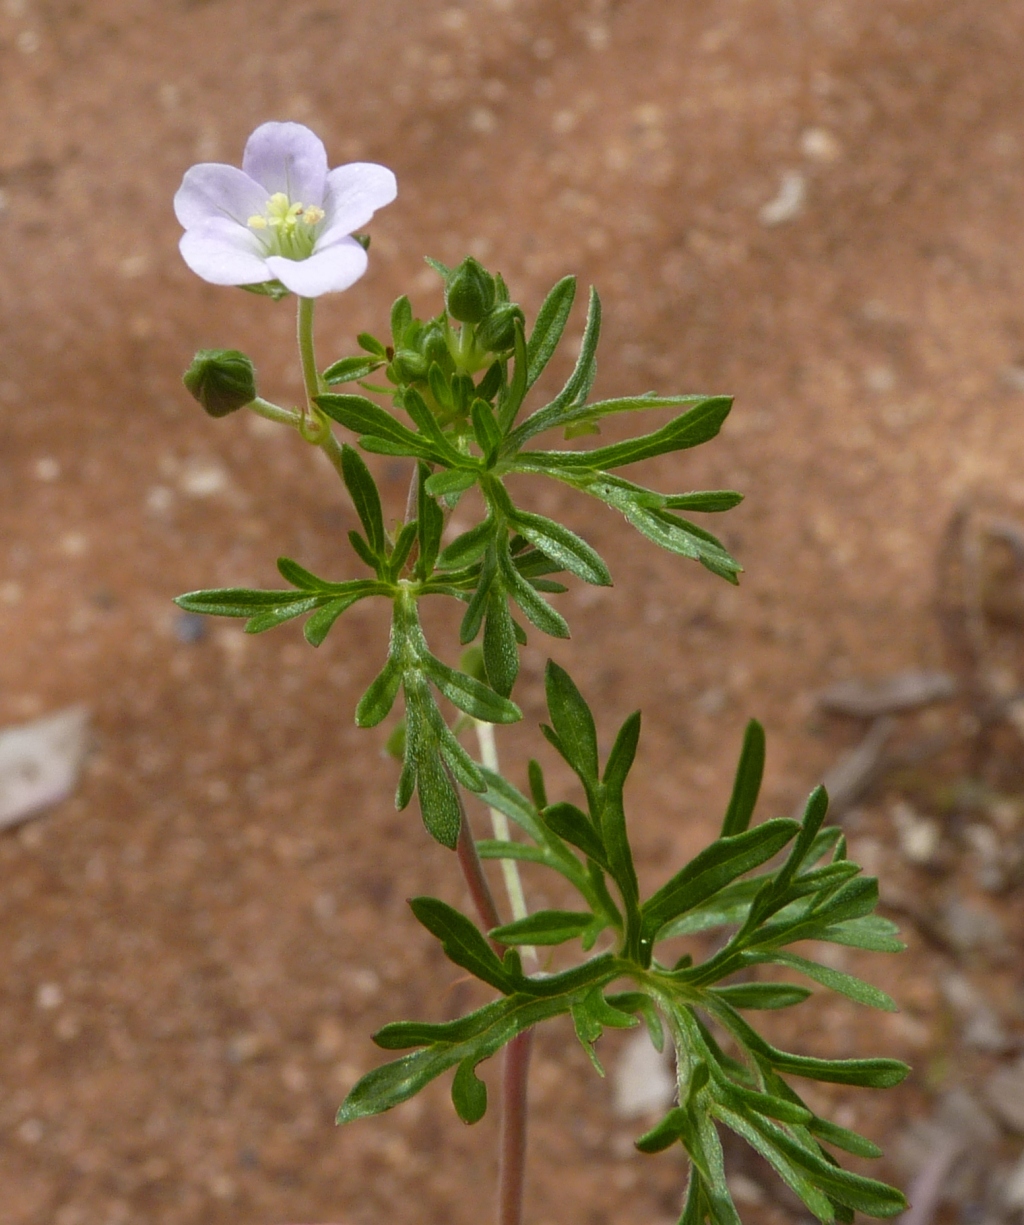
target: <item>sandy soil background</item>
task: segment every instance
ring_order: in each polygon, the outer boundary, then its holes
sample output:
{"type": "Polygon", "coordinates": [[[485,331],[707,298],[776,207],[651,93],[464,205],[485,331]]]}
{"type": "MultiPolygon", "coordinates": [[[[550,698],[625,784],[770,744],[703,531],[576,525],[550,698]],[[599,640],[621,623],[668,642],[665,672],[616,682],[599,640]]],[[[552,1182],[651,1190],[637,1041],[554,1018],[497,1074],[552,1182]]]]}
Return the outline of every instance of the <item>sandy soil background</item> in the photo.
{"type": "MultiPolygon", "coordinates": [[[[248,131],[269,117],[310,123],[336,162],[372,158],[396,169],[400,198],[374,220],[371,271],[350,293],[320,303],[320,357],[352,353],[356,331],[385,329],[390,300],[409,290],[421,315],[439,308],[439,283],[420,260],[474,254],[504,273],[529,315],[566,271],[600,287],[607,317],[597,391],[694,390],[735,393],[738,405],[719,441],[642,474],[661,488],[739,487],[748,500],[718,525],[747,570],[738,590],[634,537],[612,513],[540,487],[523,495],[536,510],[565,515],[611,562],[616,588],[562,597],[576,635],[567,645],[531,639],[519,692],[527,720],[500,739],[513,778],[539,746],[543,662],[550,648],[601,709],[603,735],[641,704],[646,730],[631,800],[641,872],[647,883],[715,829],[746,717],[757,714],[770,733],[764,815],[788,812],[863,729],[817,712],[815,694],[836,680],[953,664],[933,608],[944,581],[935,559],[954,513],[1024,515],[1024,5],[1017,0],[474,0],[451,5],[393,0],[2,0],[0,13],[0,726],[83,701],[92,711],[94,743],[80,789],[50,814],[0,838],[0,1215],[11,1225],[214,1225],[292,1220],[474,1222],[490,1211],[496,1119],[464,1129],[440,1085],[387,1118],[335,1131],[332,1116],[349,1084],[378,1060],[368,1034],[390,1018],[451,1015],[475,999],[409,914],[403,899],[424,890],[464,904],[453,860],[390,803],[395,769],[351,716],[387,640],[377,605],[357,605],[316,653],[293,626],[250,640],[233,624],[211,624],[198,639],[169,601],[183,589],[240,582],[273,586],[278,554],[339,578],[356,572],[344,538],[355,517],[331,471],[293,439],[249,421],[205,419],[178,382],[197,346],[249,350],[272,399],[298,395],[291,307],[202,284],[180,262],[171,195],[194,160],[238,161],[248,131]]],[[[907,927],[908,955],[846,961],[895,993],[904,1011],[890,1018],[826,1000],[781,1028],[798,1049],[907,1057],[917,1071],[898,1092],[818,1095],[890,1149],[882,1175],[906,1180],[920,1164],[905,1141],[956,1090],[989,1120],[987,1171],[1009,1171],[1021,1144],[981,1091],[994,1072],[1012,1073],[1021,1027],[1019,904],[1012,874],[989,889],[967,826],[988,829],[1007,864],[1017,852],[1019,740],[1011,734],[971,758],[960,752],[964,704],[930,710],[906,734],[950,734],[952,755],[880,784],[848,821],[854,854],[889,871],[882,891],[907,927]],[[891,814],[900,802],[939,825],[939,854],[915,867],[891,814]],[[943,982],[964,980],[1003,1037],[974,1043],[943,982]],[[976,939],[950,934],[950,902],[973,909],[976,939]],[[941,800],[968,777],[978,783],[971,804],[941,800]]],[[[539,1043],[533,1087],[529,1221],[668,1225],[678,1211],[682,1162],[639,1156],[566,1026],[552,1026],[539,1043]]],[[[746,1218],[773,1223],[803,1218],[760,1167],[737,1154],[746,1218]]],[[[396,513],[408,482],[403,465],[375,464],[396,513]]],[[[946,1211],[976,1221],[985,1195],[968,1187],[946,1211]]],[[[1013,692],[1012,651],[1003,658],[1003,690],[1013,692]]]]}

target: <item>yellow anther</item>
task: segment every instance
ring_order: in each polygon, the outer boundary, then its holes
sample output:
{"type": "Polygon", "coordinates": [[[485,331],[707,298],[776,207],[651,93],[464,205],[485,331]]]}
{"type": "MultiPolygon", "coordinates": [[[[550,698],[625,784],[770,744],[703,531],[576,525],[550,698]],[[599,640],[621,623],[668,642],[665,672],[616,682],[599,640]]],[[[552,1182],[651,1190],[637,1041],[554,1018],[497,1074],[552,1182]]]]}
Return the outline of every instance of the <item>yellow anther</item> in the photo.
{"type": "Polygon", "coordinates": [[[262,215],[253,215],[248,219],[247,224],[249,228],[258,230],[267,228],[267,219],[262,215]]]}
{"type": "Polygon", "coordinates": [[[303,219],[306,224],[310,226],[316,225],[324,218],[325,214],[323,209],[314,205],[310,205],[305,208],[303,214],[303,219]]]}

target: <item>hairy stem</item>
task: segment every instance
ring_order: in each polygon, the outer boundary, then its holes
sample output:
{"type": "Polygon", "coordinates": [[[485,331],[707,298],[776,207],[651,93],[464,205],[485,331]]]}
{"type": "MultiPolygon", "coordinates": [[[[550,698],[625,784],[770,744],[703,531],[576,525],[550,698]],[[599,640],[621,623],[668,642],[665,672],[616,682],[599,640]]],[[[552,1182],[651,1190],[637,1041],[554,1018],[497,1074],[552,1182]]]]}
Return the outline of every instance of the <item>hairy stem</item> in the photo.
{"type": "Polygon", "coordinates": [[[339,475],[343,477],[342,466],[342,448],[325,417],[315,404],[315,398],[322,391],[315,354],[313,326],[315,299],[299,297],[298,301],[297,322],[297,338],[306,398],[306,405],[297,424],[300,432],[306,440],[320,446],[339,475]]]}
{"type": "MultiPolygon", "coordinates": [[[[505,1050],[502,1076],[503,1106],[500,1147],[498,1225],[521,1225],[525,1179],[528,1075],[533,1031],[527,1030],[511,1041],[505,1050]]],[[[514,860],[501,860],[505,886],[514,919],[526,918],[528,912],[518,865],[514,860]]],[[[482,721],[475,721],[482,764],[494,773],[500,772],[493,725],[482,721]]],[[[507,817],[496,809],[489,808],[495,839],[509,841],[510,829],[507,817]]],[[[520,952],[536,963],[536,949],[522,945],[520,952]]]]}
{"type": "Polygon", "coordinates": [[[297,338],[306,397],[306,410],[311,414],[314,407],[314,397],[320,393],[319,378],[314,346],[313,323],[315,304],[315,299],[299,297],[298,301],[297,322],[297,338]]]}
{"type": "MultiPolygon", "coordinates": [[[[460,830],[456,848],[459,864],[481,921],[487,931],[502,924],[493,895],[483,870],[460,790],[454,780],[452,784],[458,797],[461,814],[460,830]]],[[[492,941],[492,945],[500,957],[504,948],[492,941]]]]}
{"type": "Polygon", "coordinates": [[[296,427],[301,419],[300,414],[293,410],[276,405],[258,396],[246,406],[249,410],[271,421],[296,427]]]}
{"type": "MultiPolygon", "coordinates": [[[[533,1034],[528,1030],[512,1040],[505,1049],[502,1076],[502,1117],[499,1166],[498,1213],[497,1225],[521,1225],[525,1172],[528,1068],[533,1034]]],[[[459,799],[461,822],[456,850],[460,866],[481,920],[487,929],[500,925],[500,918],[478,854],[460,789],[452,779],[452,784],[459,799]]],[[[492,946],[500,957],[504,951],[503,947],[492,941],[492,946]]]]}
{"type": "MultiPolygon", "coordinates": [[[[513,918],[517,920],[527,917],[528,911],[518,865],[515,860],[503,859],[500,864],[513,918]]],[[[475,726],[482,763],[490,772],[499,773],[500,769],[493,725],[476,719],[475,726]]],[[[505,814],[493,808],[489,808],[490,816],[495,839],[509,842],[511,834],[509,823],[505,814]]],[[[536,962],[536,950],[530,946],[521,946],[522,955],[536,962]]]]}
{"type": "Polygon", "coordinates": [[[527,1030],[513,1039],[505,1049],[502,1077],[503,1098],[499,1178],[498,1225],[522,1225],[525,1174],[527,1115],[527,1086],[533,1031],[527,1030]]]}

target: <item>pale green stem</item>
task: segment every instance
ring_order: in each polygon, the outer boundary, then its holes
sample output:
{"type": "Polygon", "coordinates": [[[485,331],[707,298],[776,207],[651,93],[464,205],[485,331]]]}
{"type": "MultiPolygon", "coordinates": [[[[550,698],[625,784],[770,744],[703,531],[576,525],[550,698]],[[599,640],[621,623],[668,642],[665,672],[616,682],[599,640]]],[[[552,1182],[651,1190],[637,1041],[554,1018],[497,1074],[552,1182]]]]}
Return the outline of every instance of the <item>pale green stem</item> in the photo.
{"type": "MultiPolygon", "coordinates": [[[[506,891],[514,920],[521,920],[529,915],[517,861],[503,858],[500,862],[506,891]]],[[[474,719],[482,765],[493,773],[499,773],[499,765],[493,724],[474,719]]],[[[509,841],[511,836],[510,826],[506,815],[493,808],[489,808],[494,836],[499,841],[509,841]]],[[[536,950],[531,946],[521,946],[521,953],[536,961],[536,950]]]]}
{"type": "Polygon", "coordinates": [[[298,302],[297,325],[297,335],[308,411],[312,413],[314,406],[314,397],[320,394],[320,384],[314,349],[313,324],[315,299],[299,297],[298,302]]]}
{"type": "Polygon", "coordinates": [[[342,466],[342,448],[325,417],[315,404],[315,398],[323,389],[319,375],[315,354],[313,328],[315,299],[299,297],[298,301],[297,324],[297,334],[306,398],[306,409],[298,423],[300,431],[307,440],[321,447],[339,475],[343,477],[342,466]]]}
{"type": "Polygon", "coordinates": [[[258,397],[245,406],[251,411],[269,420],[279,423],[297,427],[301,419],[301,414],[294,410],[281,407],[258,397]]]}

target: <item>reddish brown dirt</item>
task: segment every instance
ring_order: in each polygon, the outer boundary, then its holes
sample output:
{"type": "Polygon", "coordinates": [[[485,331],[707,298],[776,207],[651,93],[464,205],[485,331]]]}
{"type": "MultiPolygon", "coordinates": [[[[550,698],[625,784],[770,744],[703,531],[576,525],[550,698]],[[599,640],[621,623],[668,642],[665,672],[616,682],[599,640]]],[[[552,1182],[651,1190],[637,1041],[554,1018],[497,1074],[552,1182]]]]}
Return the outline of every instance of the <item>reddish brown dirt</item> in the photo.
{"type": "MultiPolygon", "coordinates": [[[[575,639],[554,649],[601,711],[604,736],[636,704],[646,713],[640,768],[630,797],[641,871],[647,883],[712,832],[747,715],[768,725],[770,756],[764,812],[788,812],[854,735],[814,714],[813,693],[832,679],[942,662],[943,643],[931,613],[939,535],[956,505],[985,488],[1024,504],[1024,398],[1011,370],[1024,359],[1024,97],[1021,0],[589,0],[472,0],[448,6],[404,0],[4,0],[0,5],[0,642],[0,725],[83,700],[92,708],[96,743],[78,793],[47,816],[0,838],[0,1216],[11,1225],[178,1225],[315,1220],[418,1223],[486,1220],[492,1197],[495,1118],[469,1131],[455,1120],[442,1085],[386,1118],[335,1131],[331,1118],[351,1081],[379,1058],[368,1035],[389,1018],[450,1015],[476,998],[410,917],[403,899],[424,890],[464,903],[453,860],[389,802],[395,778],[378,734],[355,731],[352,705],[378,665],[387,630],[376,606],[358,605],[316,653],[292,626],[256,640],[216,623],[197,644],[178,641],[172,595],[203,584],[272,583],[278,554],[339,577],[356,572],[343,535],[354,517],[329,469],[291,438],[237,419],[209,422],[184,395],[178,378],[196,346],[227,345],[254,353],[268,395],[296,396],[291,307],[199,283],[180,262],[170,197],[194,160],[237,161],[247,133],[265,118],[296,118],[318,129],[334,161],[375,158],[397,170],[400,198],[374,221],[371,272],[354,290],[320,305],[320,356],[351,353],[355,331],[384,329],[391,298],[410,287],[420,314],[438,309],[438,283],[419,261],[473,252],[504,273],[529,313],[564,272],[600,286],[607,311],[599,391],[708,390],[736,393],[737,409],[719,441],[645,473],[659,488],[740,487],[748,497],[723,530],[748,569],[739,590],[634,538],[612,514],[541,487],[522,491],[528,505],[565,514],[610,560],[617,587],[564,596],[575,639]],[[805,176],[806,206],[792,221],[768,227],[758,217],[790,171],[805,176]]],[[[534,1224],[674,1221],[683,1171],[676,1157],[639,1158],[566,1026],[552,1026],[538,1044],[527,1217],[534,1224]]],[[[905,1012],[876,1020],[835,1002],[772,1029],[802,1049],[908,1057],[918,1072],[892,1094],[830,1094],[850,1122],[885,1142],[969,1069],[932,982],[948,957],[910,928],[908,956],[855,962],[899,997],[905,1012]]],[[[544,640],[525,652],[524,724],[500,739],[514,777],[538,744],[544,640]]],[[[1014,947],[981,981],[1010,1026],[1019,1022],[1014,947]]],[[[851,834],[884,863],[895,841],[881,801],[851,834]]],[[[376,465],[396,513],[408,478],[401,465],[376,465]]],[[[900,865],[891,880],[904,894],[943,887],[900,865]]],[[[751,1210],[767,1222],[799,1216],[786,1205],[751,1210]]],[[[989,902],[1013,931],[1014,895],[989,902]]]]}

